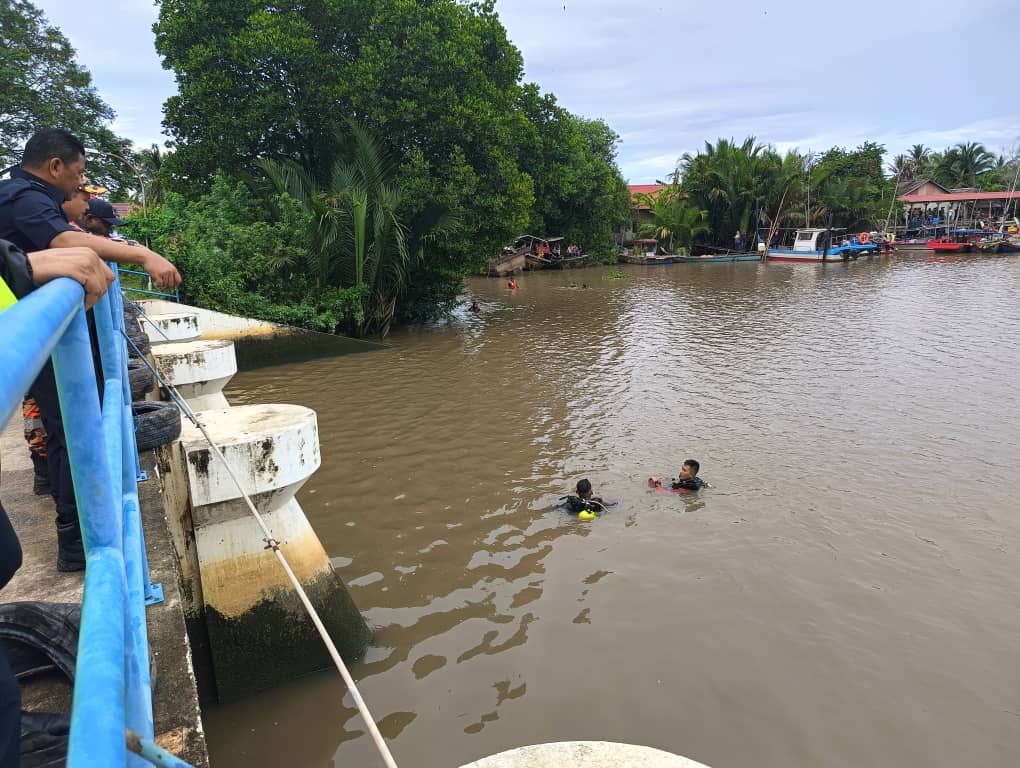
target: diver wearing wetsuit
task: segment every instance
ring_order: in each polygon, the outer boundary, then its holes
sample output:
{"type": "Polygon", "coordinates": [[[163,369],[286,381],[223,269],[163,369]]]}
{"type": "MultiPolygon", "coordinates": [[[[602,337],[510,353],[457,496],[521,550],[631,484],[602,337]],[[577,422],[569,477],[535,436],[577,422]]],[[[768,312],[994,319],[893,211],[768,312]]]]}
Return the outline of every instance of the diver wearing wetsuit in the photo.
{"type": "Polygon", "coordinates": [[[570,513],[577,514],[584,512],[597,513],[605,509],[606,505],[602,498],[592,496],[594,495],[590,481],[586,479],[581,479],[576,486],[576,495],[569,495],[561,498],[565,506],[570,513]]]}

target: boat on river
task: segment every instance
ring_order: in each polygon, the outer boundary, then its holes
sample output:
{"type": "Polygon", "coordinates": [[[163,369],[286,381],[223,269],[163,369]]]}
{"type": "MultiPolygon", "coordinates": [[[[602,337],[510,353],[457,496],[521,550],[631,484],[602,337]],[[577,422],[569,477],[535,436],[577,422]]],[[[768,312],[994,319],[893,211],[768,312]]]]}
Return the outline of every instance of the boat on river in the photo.
{"type": "Polygon", "coordinates": [[[620,260],[625,263],[647,265],[658,265],[671,264],[677,257],[663,252],[656,239],[639,239],[634,241],[633,245],[630,251],[620,256],[620,260]]]}
{"type": "Polygon", "coordinates": [[[488,275],[494,277],[506,277],[522,270],[526,264],[526,249],[514,247],[507,247],[497,256],[490,259],[487,271],[488,275]]]}
{"type": "Polygon", "coordinates": [[[583,265],[587,257],[584,253],[580,252],[563,256],[561,252],[562,243],[565,238],[559,237],[544,238],[532,235],[523,235],[515,240],[514,247],[523,250],[525,261],[524,268],[530,270],[553,268],[567,268],[583,265]]]}
{"type": "Polygon", "coordinates": [[[698,256],[689,255],[675,256],[673,258],[674,263],[713,263],[747,261],[759,261],[761,257],[756,253],[744,252],[746,253],[714,254],[709,254],[698,256]]]}
{"type": "Polygon", "coordinates": [[[960,240],[949,237],[938,238],[928,241],[927,248],[937,253],[960,253],[970,251],[971,246],[970,242],[960,240]]]}
{"type": "Polygon", "coordinates": [[[840,230],[825,228],[800,228],[795,231],[792,247],[770,247],[767,252],[768,259],[772,261],[789,262],[835,262],[856,259],[863,255],[873,255],[879,251],[881,245],[871,241],[870,233],[862,233],[858,236],[847,239],[842,239],[838,245],[832,245],[834,237],[840,230]]]}

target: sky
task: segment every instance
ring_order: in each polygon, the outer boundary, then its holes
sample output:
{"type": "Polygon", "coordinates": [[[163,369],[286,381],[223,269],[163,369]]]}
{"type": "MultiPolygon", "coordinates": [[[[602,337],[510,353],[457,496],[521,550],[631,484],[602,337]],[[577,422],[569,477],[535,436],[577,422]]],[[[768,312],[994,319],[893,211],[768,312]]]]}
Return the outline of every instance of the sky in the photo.
{"type": "MultiPolygon", "coordinates": [[[[497,0],[496,8],[510,38],[524,54],[525,79],[556,95],[561,105],[580,116],[604,119],[621,137],[618,162],[629,183],[650,183],[669,175],[682,153],[698,151],[706,141],[752,136],[781,150],[823,151],[833,146],[852,148],[869,139],[882,144],[894,155],[919,142],[938,149],[963,141],[979,141],[995,152],[1008,151],[1020,141],[1020,101],[1012,98],[1006,50],[991,32],[1015,14],[1014,0],[971,0],[966,3],[919,3],[914,0],[861,0],[839,3],[799,0],[497,0]]],[[[51,22],[64,32],[93,76],[98,92],[117,112],[113,130],[143,146],[162,141],[162,103],[177,90],[172,73],[164,71],[154,49],[151,28],[158,11],[152,0],[105,0],[102,14],[86,10],[79,0],[36,0],[51,22]]]]}

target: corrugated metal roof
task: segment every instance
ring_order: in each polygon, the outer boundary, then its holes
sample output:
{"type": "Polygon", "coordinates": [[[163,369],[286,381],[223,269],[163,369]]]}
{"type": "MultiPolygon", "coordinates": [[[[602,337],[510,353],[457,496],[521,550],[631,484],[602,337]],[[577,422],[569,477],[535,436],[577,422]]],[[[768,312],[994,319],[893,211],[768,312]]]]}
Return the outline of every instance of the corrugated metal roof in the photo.
{"type": "Polygon", "coordinates": [[[1020,192],[996,191],[998,192],[967,192],[925,195],[903,195],[898,199],[905,203],[949,202],[972,201],[1005,200],[1009,199],[1020,200],[1020,192]]]}

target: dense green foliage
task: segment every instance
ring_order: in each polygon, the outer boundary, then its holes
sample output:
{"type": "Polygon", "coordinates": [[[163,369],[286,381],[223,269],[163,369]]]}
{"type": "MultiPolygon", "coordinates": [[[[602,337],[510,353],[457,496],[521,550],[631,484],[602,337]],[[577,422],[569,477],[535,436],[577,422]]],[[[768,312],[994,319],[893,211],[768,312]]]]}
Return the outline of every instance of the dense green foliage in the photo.
{"type": "Polygon", "coordinates": [[[167,193],[165,203],[151,211],[147,220],[138,213],[130,217],[125,233],[138,239],[149,238],[153,248],[172,260],[187,278],[181,285],[182,300],[204,307],[334,333],[349,314],[357,292],[334,287],[318,291],[306,262],[310,244],[304,235],[310,230],[309,218],[299,202],[284,194],[273,195],[270,207],[251,192],[245,183],[229,181],[224,174],[215,175],[208,193],[192,202],[173,192],[167,193]]]}
{"type": "Polygon", "coordinates": [[[490,0],[466,4],[450,0],[318,0],[277,4],[270,9],[254,0],[164,0],[156,30],[156,48],[177,75],[181,93],[167,101],[165,123],[177,145],[163,161],[162,177],[169,187],[194,197],[206,190],[217,168],[236,180],[257,172],[259,160],[297,163],[322,190],[329,187],[339,149],[336,128],[353,117],[399,158],[392,184],[400,201],[395,220],[411,223],[442,210],[455,213],[461,224],[459,237],[427,241],[422,257],[409,262],[395,309],[398,319],[418,319],[444,309],[456,294],[464,274],[478,269],[514,237],[526,231],[568,237],[603,259],[613,256],[612,230],[629,212],[628,194],[615,163],[616,136],[603,122],[576,118],[522,79],[524,61],[509,41],[490,0]]]}
{"type": "MultiPolygon", "coordinates": [[[[88,71],[77,63],[74,50],[64,35],[49,24],[41,10],[26,0],[7,0],[0,4],[0,158],[0,169],[19,162],[21,150],[32,133],[43,128],[57,127],[66,129],[78,135],[88,147],[129,156],[129,141],[116,136],[108,127],[114,116],[113,110],[97,94],[88,71]]],[[[109,187],[114,200],[125,198],[129,190],[137,186],[130,168],[118,161],[93,152],[89,157],[87,172],[91,180],[109,187]]]]}
{"type": "Polygon", "coordinates": [[[1017,170],[1020,166],[1020,146],[1015,147],[1010,157],[994,154],[978,142],[959,143],[940,152],[936,152],[920,144],[913,146],[909,153],[898,155],[890,162],[889,171],[904,181],[930,179],[949,189],[976,187],[991,191],[1011,188],[1017,176],[1017,170]]]}
{"type": "MultiPolygon", "coordinates": [[[[666,198],[678,213],[685,207],[676,201],[678,195],[686,196],[686,208],[703,213],[707,229],[699,228],[683,239],[695,238],[697,242],[728,246],[737,232],[749,240],[758,225],[763,237],[772,228],[811,225],[855,229],[872,229],[886,217],[894,192],[894,184],[882,176],[883,147],[869,142],[852,151],[834,147],[820,156],[802,155],[795,150],[782,155],[750,136],[742,144],[721,138],[716,144],[707,143],[703,151],[683,156],[673,178],[678,179],[677,193],[666,198]]],[[[694,214],[686,214],[696,226],[701,223],[694,214]]],[[[658,222],[661,213],[654,206],[651,213],[658,222]]]]}

